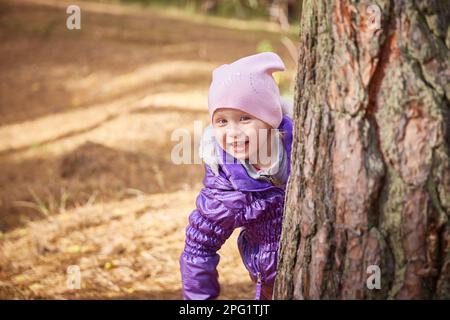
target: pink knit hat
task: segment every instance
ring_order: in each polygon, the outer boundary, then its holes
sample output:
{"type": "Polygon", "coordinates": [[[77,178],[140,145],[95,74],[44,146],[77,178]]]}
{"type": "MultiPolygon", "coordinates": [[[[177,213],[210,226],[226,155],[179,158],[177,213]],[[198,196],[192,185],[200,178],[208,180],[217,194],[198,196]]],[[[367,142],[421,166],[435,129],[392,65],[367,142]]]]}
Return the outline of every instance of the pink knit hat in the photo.
{"type": "Polygon", "coordinates": [[[273,128],[277,128],[282,120],[282,111],[280,103],[280,94],[279,89],[272,76],[272,72],[285,70],[284,64],[280,57],[274,52],[265,52],[244,57],[230,64],[224,64],[214,69],[208,95],[208,107],[211,121],[212,121],[215,110],[219,108],[229,108],[238,109],[252,115],[268,124],[273,128]]]}

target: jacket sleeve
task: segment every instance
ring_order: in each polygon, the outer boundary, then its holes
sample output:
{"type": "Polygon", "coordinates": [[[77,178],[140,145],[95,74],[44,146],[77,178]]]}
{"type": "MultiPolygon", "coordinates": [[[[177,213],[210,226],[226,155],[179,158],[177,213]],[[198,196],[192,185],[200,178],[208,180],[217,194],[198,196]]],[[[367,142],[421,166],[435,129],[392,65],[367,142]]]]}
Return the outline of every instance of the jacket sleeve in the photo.
{"type": "Polygon", "coordinates": [[[204,187],[200,192],[196,200],[196,208],[191,212],[186,230],[185,246],[180,258],[180,268],[182,280],[183,292],[183,298],[187,300],[200,300],[213,299],[218,297],[220,293],[220,288],[218,277],[217,267],[220,258],[217,252],[239,224],[239,217],[241,216],[247,201],[247,195],[239,191],[227,191],[204,187]]]}

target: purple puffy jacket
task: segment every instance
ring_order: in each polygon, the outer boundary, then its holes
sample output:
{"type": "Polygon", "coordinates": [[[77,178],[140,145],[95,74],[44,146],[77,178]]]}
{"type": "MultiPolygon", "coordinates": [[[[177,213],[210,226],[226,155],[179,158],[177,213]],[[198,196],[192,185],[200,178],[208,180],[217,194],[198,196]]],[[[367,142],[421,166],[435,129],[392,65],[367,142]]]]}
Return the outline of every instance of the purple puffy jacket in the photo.
{"type": "MultiPolygon", "coordinates": [[[[217,268],[220,258],[217,252],[232,233],[235,228],[242,227],[238,239],[238,247],[244,264],[249,273],[252,280],[261,284],[271,292],[276,273],[278,244],[280,237],[285,194],[286,180],[279,186],[275,186],[268,182],[251,178],[243,166],[239,163],[227,163],[223,161],[220,165],[219,175],[215,176],[209,165],[205,164],[205,176],[203,180],[204,185],[196,199],[196,208],[191,212],[186,230],[185,246],[180,258],[180,265],[184,299],[213,299],[219,296],[220,290],[217,268]]],[[[292,139],[292,120],[285,114],[278,129],[284,131],[283,143],[288,155],[288,176],[290,172],[290,159],[292,139]]],[[[219,147],[224,161],[226,155],[225,151],[219,147]]]]}

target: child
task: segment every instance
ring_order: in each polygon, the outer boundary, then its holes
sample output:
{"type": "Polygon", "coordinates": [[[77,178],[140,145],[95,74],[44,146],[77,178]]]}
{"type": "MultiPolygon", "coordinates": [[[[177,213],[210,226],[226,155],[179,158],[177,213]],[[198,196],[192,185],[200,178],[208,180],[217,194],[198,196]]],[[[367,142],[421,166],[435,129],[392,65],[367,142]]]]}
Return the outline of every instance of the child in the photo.
{"type": "Polygon", "coordinates": [[[238,239],[238,247],[244,264],[251,278],[256,284],[256,299],[272,299],[273,285],[276,273],[278,243],[280,238],[286,184],[290,171],[290,158],[292,138],[292,106],[281,99],[278,88],[272,76],[274,71],[284,71],[285,67],[280,57],[271,51],[241,58],[233,63],[220,66],[213,71],[213,77],[208,96],[208,106],[212,124],[205,131],[200,146],[200,155],[205,163],[204,185],[196,200],[196,209],[191,212],[186,230],[185,246],[180,258],[180,264],[184,299],[216,299],[220,292],[217,269],[220,257],[217,252],[236,227],[242,227],[238,239]],[[267,147],[269,160],[258,157],[261,147],[267,147]],[[252,139],[256,141],[257,148],[252,148],[252,139]]]}

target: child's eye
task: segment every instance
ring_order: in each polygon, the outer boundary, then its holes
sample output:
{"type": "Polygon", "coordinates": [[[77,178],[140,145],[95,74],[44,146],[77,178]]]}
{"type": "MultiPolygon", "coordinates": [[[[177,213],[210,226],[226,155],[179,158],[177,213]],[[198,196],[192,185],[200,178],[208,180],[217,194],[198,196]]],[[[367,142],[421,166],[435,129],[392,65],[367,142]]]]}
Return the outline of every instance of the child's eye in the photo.
{"type": "Polygon", "coordinates": [[[240,119],[242,121],[246,121],[252,119],[250,117],[246,116],[241,116],[240,119]]]}
{"type": "Polygon", "coordinates": [[[227,121],[224,119],[220,118],[216,120],[216,123],[220,125],[222,125],[226,124],[227,121]]]}

